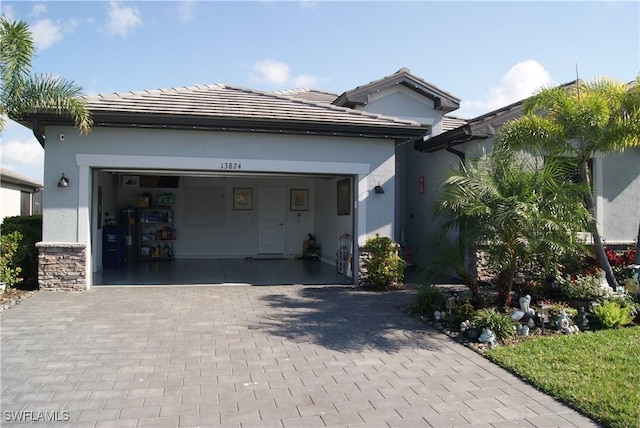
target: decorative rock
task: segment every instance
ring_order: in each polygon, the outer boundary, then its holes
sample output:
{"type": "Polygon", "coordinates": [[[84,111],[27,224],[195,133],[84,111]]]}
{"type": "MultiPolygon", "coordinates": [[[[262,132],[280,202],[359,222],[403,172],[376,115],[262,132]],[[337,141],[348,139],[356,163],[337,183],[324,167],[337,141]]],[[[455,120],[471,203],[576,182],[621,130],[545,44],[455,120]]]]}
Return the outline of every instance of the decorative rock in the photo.
{"type": "Polygon", "coordinates": [[[586,311],[584,307],[580,307],[579,313],[578,316],[578,324],[583,330],[588,328],[588,324],[589,322],[586,311]]]}
{"type": "Polygon", "coordinates": [[[577,333],[580,331],[577,325],[571,325],[571,321],[565,312],[561,311],[558,315],[556,321],[556,328],[565,334],[572,334],[577,333]]]}
{"type": "Polygon", "coordinates": [[[482,343],[487,343],[491,345],[491,346],[495,346],[497,345],[497,341],[495,335],[490,329],[485,327],[482,331],[480,336],[477,340],[482,343]]]}

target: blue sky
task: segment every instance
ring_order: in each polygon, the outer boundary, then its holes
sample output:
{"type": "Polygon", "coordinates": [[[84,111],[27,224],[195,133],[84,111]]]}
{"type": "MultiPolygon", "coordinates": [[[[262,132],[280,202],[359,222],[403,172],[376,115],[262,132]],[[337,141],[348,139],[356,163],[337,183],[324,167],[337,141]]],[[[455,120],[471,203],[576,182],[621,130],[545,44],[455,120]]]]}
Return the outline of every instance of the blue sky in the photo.
{"type": "MultiPolygon", "coordinates": [[[[32,71],[63,76],[81,85],[86,94],[105,93],[213,83],[223,83],[267,91],[303,87],[339,93],[393,73],[403,67],[432,84],[462,99],[461,109],[452,113],[461,117],[474,117],[528,96],[538,88],[575,79],[577,65],[581,79],[607,76],[622,81],[632,81],[640,70],[640,1],[469,1],[390,1],[256,1],[1,1],[1,13],[11,19],[24,20],[31,26],[37,50],[32,71]]],[[[44,152],[28,129],[11,122],[5,127],[0,148],[0,165],[41,182],[44,152]]]]}

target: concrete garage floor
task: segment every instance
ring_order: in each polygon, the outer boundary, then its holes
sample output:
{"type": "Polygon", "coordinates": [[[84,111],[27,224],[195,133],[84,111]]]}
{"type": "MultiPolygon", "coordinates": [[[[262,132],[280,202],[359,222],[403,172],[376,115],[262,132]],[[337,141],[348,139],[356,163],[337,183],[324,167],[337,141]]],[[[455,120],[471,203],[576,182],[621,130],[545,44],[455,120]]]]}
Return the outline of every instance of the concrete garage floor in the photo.
{"type": "Polygon", "coordinates": [[[63,427],[233,427],[237,428],[372,427],[592,427],[596,424],[399,309],[415,299],[415,290],[367,292],[348,286],[228,286],[96,287],[88,291],[61,293],[41,292],[1,314],[1,379],[2,427],[42,426],[63,427]],[[39,417],[56,418],[57,422],[29,422],[39,417]]]}
{"type": "Polygon", "coordinates": [[[336,267],[319,261],[289,259],[279,258],[256,258],[254,259],[176,259],[172,261],[146,261],[126,266],[121,269],[107,269],[94,273],[93,280],[94,285],[221,285],[231,285],[235,284],[250,285],[287,285],[291,284],[308,285],[335,284],[351,284],[353,279],[337,273],[336,267]]]}

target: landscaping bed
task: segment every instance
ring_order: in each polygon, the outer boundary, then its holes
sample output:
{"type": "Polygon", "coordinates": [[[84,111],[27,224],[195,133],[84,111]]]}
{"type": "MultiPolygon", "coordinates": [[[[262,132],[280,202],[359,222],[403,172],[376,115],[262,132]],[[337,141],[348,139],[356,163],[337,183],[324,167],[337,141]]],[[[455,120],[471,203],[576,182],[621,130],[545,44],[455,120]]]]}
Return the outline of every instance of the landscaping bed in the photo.
{"type": "Polygon", "coordinates": [[[6,290],[0,294],[0,312],[10,308],[19,303],[32,296],[36,291],[34,290],[23,290],[15,288],[11,288],[6,290]]]}
{"type": "MultiPolygon", "coordinates": [[[[439,285],[433,288],[425,288],[422,295],[418,294],[420,303],[403,306],[402,310],[428,324],[451,338],[518,376],[538,389],[568,405],[606,427],[640,427],[640,341],[639,316],[625,327],[604,328],[592,318],[590,323],[578,333],[563,333],[554,321],[556,316],[550,316],[543,330],[540,325],[540,317],[535,317],[535,326],[531,327],[527,335],[512,334],[501,338],[494,344],[478,342],[477,331],[470,335],[468,331],[461,331],[460,321],[468,312],[472,320],[471,309],[467,312],[461,307],[469,292],[459,285],[439,285]],[[448,310],[443,302],[454,297],[457,301],[453,310],[448,310]],[[444,319],[436,321],[433,307],[445,314],[444,319]],[[423,309],[422,313],[415,309],[423,309]]],[[[504,328],[512,328],[520,323],[511,319],[510,314],[519,308],[512,307],[510,312],[500,312],[493,309],[483,310],[484,318],[491,311],[493,318],[502,318],[504,328]]],[[[574,306],[585,306],[583,301],[572,301],[572,305],[565,305],[566,310],[578,311],[574,306]]],[[[488,286],[482,290],[490,301],[495,290],[488,286]]],[[[536,302],[535,307],[537,313],[541,302],[536,302]]]]}

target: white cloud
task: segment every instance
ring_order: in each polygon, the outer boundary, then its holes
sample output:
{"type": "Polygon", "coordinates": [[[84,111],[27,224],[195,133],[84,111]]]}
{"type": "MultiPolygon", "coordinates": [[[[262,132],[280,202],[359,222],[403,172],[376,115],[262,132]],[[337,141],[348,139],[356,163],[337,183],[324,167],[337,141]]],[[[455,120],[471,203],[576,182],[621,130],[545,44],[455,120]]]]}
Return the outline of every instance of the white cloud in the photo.
{"type": "Polygon", "coordinates": [[[135,7],[126,7],[116,0],[110,0],[108,8],[108,21],[106,25],[107,34],[125,37],[135,30],[138,27],[142,25],[142,21],[140,17],[140,11],[135,7]]]}
{"type": "Polygon", "coordinates": [[[264,83],[274,85],[284,85],[289,79],[290,68],[288,64],[269,59],[265,59],[255,64],[252,68],[252,72],[256,73],[251,75],[251,79],[260,83],[264,83]]]}
{"type": "Polygon", "coordinates": [[[0,163],[3,167],[29,178],[41,182],[43,181],[44,157],[44,150],[40,145],[35,138],[29,138],[29,131],[23,129],[22,134],[7,138],[3,137],[2,143],[0,146],[0,163]]]}
{"type": "Polygon", "coordinates": [[[47,9],[45,4],[37,4],[33,6],[29,16],[32,17],[37,17],[45,13],[47,9]]]}
{"type": "Polygon", "coordinates": [[[310,88],[327,79],[323,79],[312,75],[304,75],[292,76],[290,70],[290,66],[285,63],[270,59],[266,59],[258,62],[252,66],[252,72],[250,75],[250,80],[255,83],[264,84],[281,87],[287,86],[310,88]]]}
{"type": "Polygon", "coordinates": [[[187,23],[192,21],[194,17],[194,10],[196,6],[196,2],[193,0],[181,0],[178,7],[179,11],[180,21],[183,23],[187,23]]]}
{"type": "Polygon", "coordinates": [[[474,115],[482,114],[521,100],[530,96],[537,90],[544,86],[550,86],[553,82],[551,77],[544,67],[535,60],[530,59],[514,65],[503,77],[501,86],[490,88],[486,99],[482,100],[476,100],[462,101],[461,105],[461,109],[474,115]]]}
{"type": "Polygon", "coordinates": [[[64,31],[62,26],[48,19],[44,19],[38,21],[30,26],[30,30],[33,36],[34,45],[37,50],[46,49],[50,47],[54,44],[61,41],[64,35],[64,31]]]}

